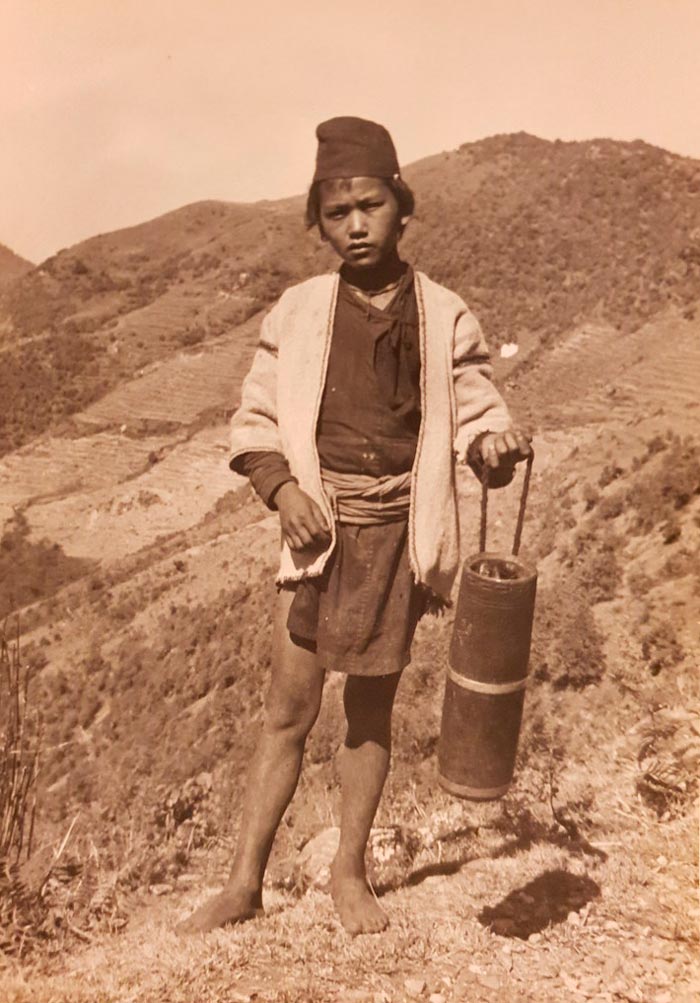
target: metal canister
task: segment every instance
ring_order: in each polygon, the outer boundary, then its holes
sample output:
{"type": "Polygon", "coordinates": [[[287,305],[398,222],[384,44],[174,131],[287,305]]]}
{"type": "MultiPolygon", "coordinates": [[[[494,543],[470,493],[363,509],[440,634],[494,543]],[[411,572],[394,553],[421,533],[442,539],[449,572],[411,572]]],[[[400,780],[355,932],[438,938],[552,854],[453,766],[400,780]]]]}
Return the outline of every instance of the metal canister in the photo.
{"type": "Polygon", "coordinates": [[[488,482],[488,470],[483,470],[479,552],[464,561],[451,641],[438,752],[439,783],[457,797],[479,800],[497,799],[507,793],[513,777],[524,702],[535,604],[537,573],[534,567],[518,559],[530,478],[534,454],[528,457],[511,556],[486,550],[488,482]]]}
{"type": "Polygon", "coordinates": [[[506,793],[513,778],[524,700],[535,602],[537,574],[535,569],[512,557],[504,558],[502,554],[485,552],[473,556],[464,563],[450,649],[440,738],[438,748],[439,781],[444,788],[458,797],[482,800],[495,799],[506,793]]]}

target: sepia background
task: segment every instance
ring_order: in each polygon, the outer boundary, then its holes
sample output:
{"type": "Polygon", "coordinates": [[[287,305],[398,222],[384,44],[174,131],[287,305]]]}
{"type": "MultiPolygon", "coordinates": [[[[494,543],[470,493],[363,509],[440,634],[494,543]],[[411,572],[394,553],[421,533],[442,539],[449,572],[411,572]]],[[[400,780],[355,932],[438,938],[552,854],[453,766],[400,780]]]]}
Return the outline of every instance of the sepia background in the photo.
{"type": "MultiPolygon", "coordinates": [[[[11,1],[2,6],[0,52],[0,618],[5,625],[0,692],[0,999],[20,1003],[59,1001],[345,1001],[689,1003],[698,992],[697,824],[699,716],[700,372],[700,7],[690,0],[352,3],[11,1]],[[494,355],[495,377],[519,422],[533,431],[536,456],[523,551],[539,568],[538,601],[518,767],[510,793],[498,803],[457,802],[437,787],[435,762],[452,614],[422,621],[396,705],[394,764],[370,846],[374,885],[393,920],[386,936],[348,941],[334,918],[326,887],[338,813],[335,759],[344,731],[338,678],[329,678],[321,717],[309,740],[302,784],[279,832],[266,888],[267,918],[196,941],[178,941],[172,927],[224,879],[235,839],[244,777],[262,717],[279,523],[227,467],[227,428],[257,341],[261,317],[286,287],[336,264],[302,220],[318,122],[338,113],[370,117],[390,128],[418,206],[401,246],[406,259],[465,298],[480,320],[494,355]]],[[[508,550],[517,512],[519,482],[490,499],[492,546],[508,550]]],[[[479,486],[467,470],[458,472],[464,556],[477,547],[479,486]]]]}

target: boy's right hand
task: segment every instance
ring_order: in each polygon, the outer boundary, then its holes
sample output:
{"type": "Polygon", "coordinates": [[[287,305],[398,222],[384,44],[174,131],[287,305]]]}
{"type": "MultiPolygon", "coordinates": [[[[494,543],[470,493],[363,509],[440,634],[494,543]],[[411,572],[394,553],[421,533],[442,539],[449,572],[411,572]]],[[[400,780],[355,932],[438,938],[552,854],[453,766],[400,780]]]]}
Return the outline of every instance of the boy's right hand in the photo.
{"type": "Polygon", "coordinates": [[[313,499],[297,486],[293,480],[282,484],[275,494],[274,501],[278,509],[284,538],[292,550],[302,550],[310,546],[324,544],[330,539],[330,533],[324,513],[313,499]]]}

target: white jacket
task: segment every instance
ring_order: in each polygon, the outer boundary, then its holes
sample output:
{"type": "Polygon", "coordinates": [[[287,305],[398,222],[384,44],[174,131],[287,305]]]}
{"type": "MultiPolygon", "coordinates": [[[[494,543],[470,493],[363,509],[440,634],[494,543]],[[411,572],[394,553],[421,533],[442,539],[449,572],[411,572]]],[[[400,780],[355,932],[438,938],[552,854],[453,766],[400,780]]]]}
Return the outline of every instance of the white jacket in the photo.
{"type": "MultiPolygon", "coordinates": [[[[459,531],[454,462],[464,462],[470,442],[483,431],[506,432],[513,424],[505,404],[492,382],[488,350],[476,318],[458,296],[416,270],[415,285],[418,306],[421,361],[421,423],[413,468],[409,523],[409,555],[414,578],[448,599],[459,564],[459,531]]],[[[289,288],[263,320],[259,345],[242,388],[242,401],[231,422],[231,460],[248,451],[275,451],[284,454],[301,488],[319,504],[333,530],[329,545],[317,550],[293,551],[283,542],[278,583],[320,574],[335,545],[335,528],[331,506],[322,485],[316,441],[316,427],[324,389],[339,280],[338,272],[316,277],[289,288]]]]}

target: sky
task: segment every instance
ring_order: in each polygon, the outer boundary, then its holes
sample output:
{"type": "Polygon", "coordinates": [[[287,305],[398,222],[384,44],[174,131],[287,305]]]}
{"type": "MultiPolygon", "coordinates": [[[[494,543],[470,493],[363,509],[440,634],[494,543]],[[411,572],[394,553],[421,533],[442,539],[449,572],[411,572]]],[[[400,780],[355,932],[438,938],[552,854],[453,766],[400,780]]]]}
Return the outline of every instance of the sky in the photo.
{"type": "Polygon", "coordinates": [[[0,242],[35,262],[86,237],[144,221],[201,198],[246,202],[304,192],[313,170],[316,124],[336,114],[358,115],[380,121],[391,130],[402,164],[494,134],[524,130],[546,139],[639,138],[683,155],[700,158],[700,0],[322,0],[2,0],[0,48],[0,242]]]}

